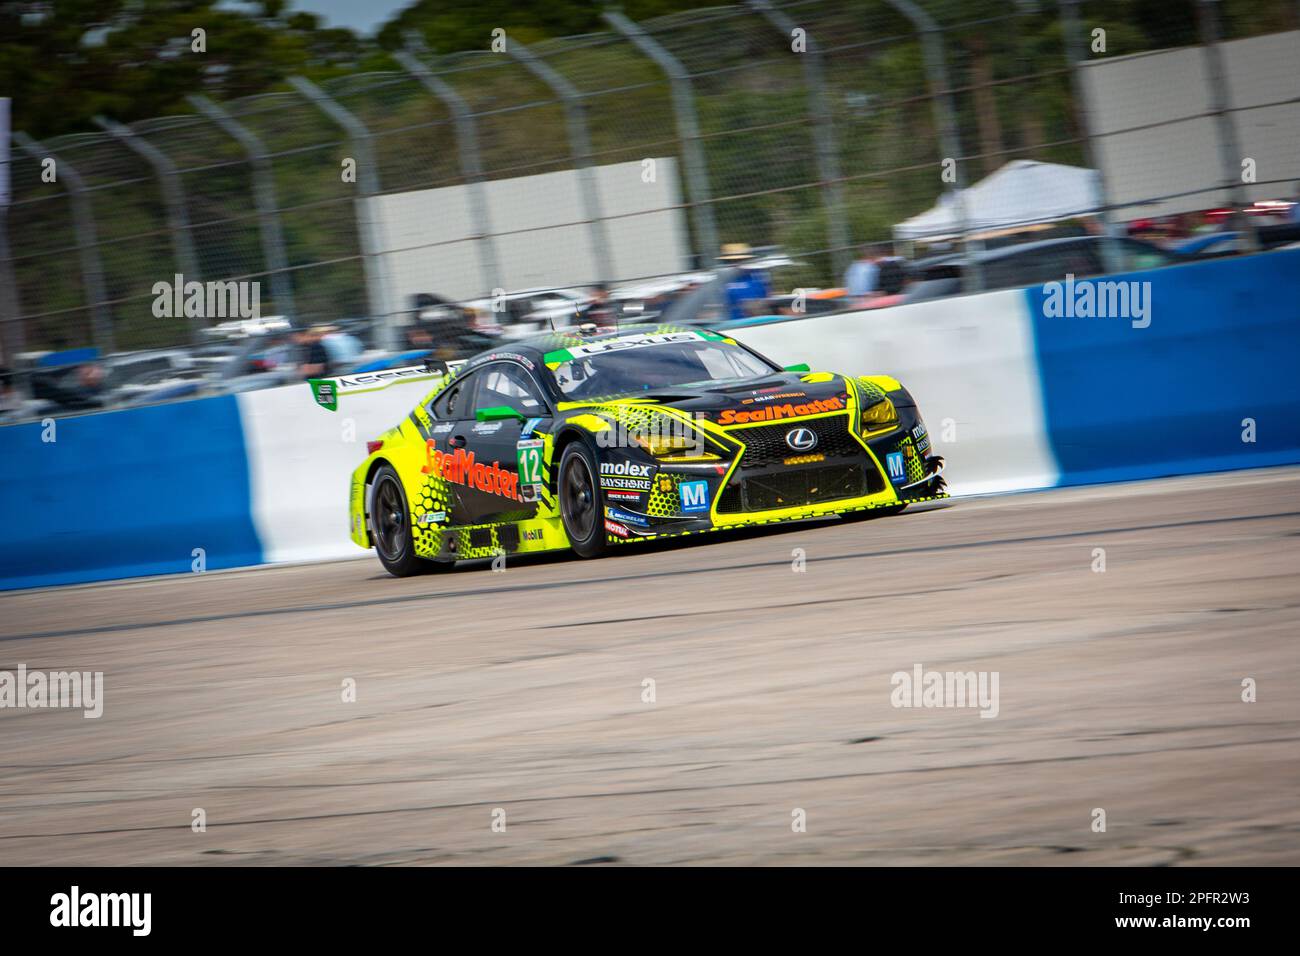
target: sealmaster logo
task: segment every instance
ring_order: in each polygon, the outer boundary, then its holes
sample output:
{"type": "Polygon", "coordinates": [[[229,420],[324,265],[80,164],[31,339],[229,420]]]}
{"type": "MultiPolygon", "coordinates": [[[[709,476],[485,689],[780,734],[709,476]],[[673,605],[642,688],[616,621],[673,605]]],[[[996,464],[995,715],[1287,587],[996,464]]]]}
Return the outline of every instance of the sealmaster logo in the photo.
{"type": "Polygon", "coordinates": [[[788,403],[768,406],[750,411],[730,409],[723,410],[717,420],[720,425],[753,423],[800,417],[843,410],[846,406],[843,400],[837,396],[799,404],[788,403]]]}
{"type": "Polygon", "coordinates": [[[475,453],[462,448],[446,452],[438,450],[434,439],[427,439],[428,462],[421,469],[423,473],[439,475],[449,481],[491,494],[518,500],[518,475],[500,467],[497,461],[486,464],[476,461],[475,453]]]}

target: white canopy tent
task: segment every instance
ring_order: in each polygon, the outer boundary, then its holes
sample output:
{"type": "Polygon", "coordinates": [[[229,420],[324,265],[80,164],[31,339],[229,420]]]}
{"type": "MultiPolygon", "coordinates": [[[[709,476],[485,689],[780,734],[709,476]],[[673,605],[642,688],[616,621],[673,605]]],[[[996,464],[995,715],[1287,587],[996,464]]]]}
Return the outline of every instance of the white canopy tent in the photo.
{"type": "Polygon", "coordinates": [[[934,207],[894,226],[895,240],[934,241],[1006,229],[1010,227],[1051,222],[1095,213],[1102,206],[1100,176],[1096,170],[1027,160],[1016,160],[1004,166],[976,184],[958,192],[961,203],[950,193],[945,193],[934,207]]]}

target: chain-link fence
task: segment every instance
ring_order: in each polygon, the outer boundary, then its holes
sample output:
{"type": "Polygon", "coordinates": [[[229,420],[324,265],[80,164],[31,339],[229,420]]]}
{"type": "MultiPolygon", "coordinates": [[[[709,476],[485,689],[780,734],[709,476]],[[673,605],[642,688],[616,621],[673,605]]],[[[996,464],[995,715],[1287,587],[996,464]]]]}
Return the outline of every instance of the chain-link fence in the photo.
{"type": "MultiPolygon", "coordinates": [[[[294,328],[343,322],[378,350],[397,351],[412,315],[428,303],[498,301],[522,290],[642,283],[712,268],[723,244],[778,248],[791,260],[777,281],[786,288],[839,289],[852,262],[873,256],[902,256],[921,263],[949,256],[950,292],[998,285],[982,264],[1005,243],[1052,236],[1191,235],[1223,218],[1243,251],[1259,247],[1258,224],[1284,215],[1300,174],[1300,6],[1295,0],[1170,0],[1156,13],[1119,0],[1028,2],[969,0],[753,0],[636,23],[611,10],[605,32],[526,45],[502,33],[483,51],[433,57],[414,36],[393,71],[349,76],[316,85],[295,77],[284,91],[223,103],[192,96],[193,113],[38,142],[16,132],[11,166],[12,198],[0,229],[1,353],[11,367],[38,353],[93,347],[99,356],[150,349],[190,349],[215,340],[213,326],[248,317],[237,297],[189,301],[185,283],[257,283],[257,314],[282,316],[294,328]]],[[[1111,252],[1112,269],[1132,261],[1111,252]]]]}

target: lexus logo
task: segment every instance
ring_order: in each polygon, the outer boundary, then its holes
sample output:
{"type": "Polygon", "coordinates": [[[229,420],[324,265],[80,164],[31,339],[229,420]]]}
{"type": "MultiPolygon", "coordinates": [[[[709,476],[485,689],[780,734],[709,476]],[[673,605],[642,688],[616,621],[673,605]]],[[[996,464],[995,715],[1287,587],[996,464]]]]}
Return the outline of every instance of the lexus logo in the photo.
{"type": "Polygon", "coordinates": [[[793,451],[805,452],[815,448],[818,442],[817,435],[811,430],[807,428],[795,428],[786,433],[785,438],[787,444],[793,451]]]}

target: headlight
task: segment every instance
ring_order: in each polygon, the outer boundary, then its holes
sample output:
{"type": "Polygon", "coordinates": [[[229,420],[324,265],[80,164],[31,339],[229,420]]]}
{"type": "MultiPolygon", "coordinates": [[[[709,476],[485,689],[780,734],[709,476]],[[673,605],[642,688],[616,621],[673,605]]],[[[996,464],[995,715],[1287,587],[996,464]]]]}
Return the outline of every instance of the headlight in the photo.
{"type": "Polygon", "coordinates": [[[883,398],[873,405],[863,410],[861,418],[861,426],[863,432],[877,431],[897,426],[899,420],[896,408],[888,398],[883,398]]]}
{"type": "Polygon", "coordinates": [[[709,453],[702,435],[694,431],[683,434],[655,434],[634,436],[633,440],[653,457],[663,459],[719,460],[717,455],[709,453]]]}

